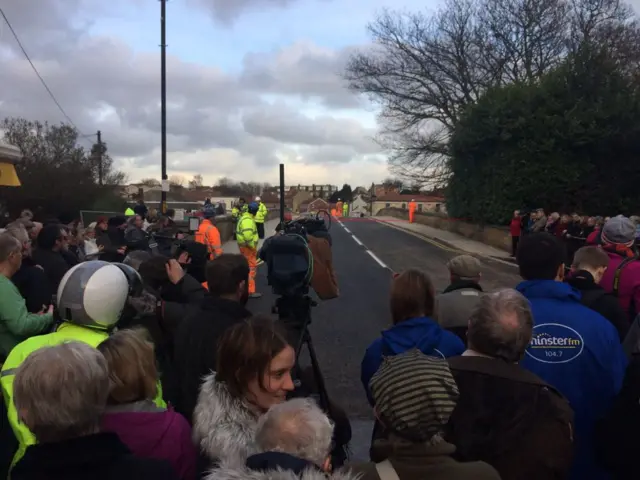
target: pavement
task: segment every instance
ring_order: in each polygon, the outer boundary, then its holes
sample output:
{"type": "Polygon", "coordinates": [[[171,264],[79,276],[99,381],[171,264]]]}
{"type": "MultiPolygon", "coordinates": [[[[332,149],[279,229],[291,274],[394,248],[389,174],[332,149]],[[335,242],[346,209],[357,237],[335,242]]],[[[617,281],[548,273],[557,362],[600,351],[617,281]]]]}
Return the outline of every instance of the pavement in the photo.
{"type": "MultiPolygon", "coordinates": [[[[431,276],[438,291],[444,290],[449,282],[446,261],[461,252],[448,245],[422,236],[417,232],[374,219],[356,219],[342,218],[333,220],[330,231],[333,241],[333,259],[340,290],[340,298],[320,303],[312,312],[311,335],[330,396],[347,411],[352,423],[353,437],[351,446],[353,460],[367,460],[373,422],[373,415],[360,381],[360,363],[366,348],[390,323],[388,297],[392,274],[410,268],[420,268],[431,276]]],[[[520,280],[512,265],[488,257],[481,259],[485,268],[482,283],[486,290],[515,286],[520,280]]],[[[262,298],[249,300],[248,308],[255,313],[270,313],[277,297],[272,294],[266,278],[266,265],[259,267],[256,282],[258,291],[264,294],[262,298]]],[[[266,236],[273,235],[278,220],[272,220],[265,223],[266,236]]],[[[222,247],[226,253],[238,253],[236,242],[228,242],[222,247]]]]}

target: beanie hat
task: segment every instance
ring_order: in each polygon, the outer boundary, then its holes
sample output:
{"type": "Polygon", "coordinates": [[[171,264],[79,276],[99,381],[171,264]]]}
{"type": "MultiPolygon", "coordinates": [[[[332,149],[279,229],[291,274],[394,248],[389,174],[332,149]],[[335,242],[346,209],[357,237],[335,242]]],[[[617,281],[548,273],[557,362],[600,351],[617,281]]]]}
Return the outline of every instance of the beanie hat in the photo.
{"type": "Polygon", "coordinates": [[[386,428],[400,437],[418,443],[428,441],[442,431],[455,407],[459,394],[458,388],[445,359],[426,356],[416,348],[405,353],[384,358],[382,364],[371,380],[369,385],[377,414],[386,428]]]}
{"type": "Polygon", "coordinates": [[[603,243],[616,244],[623,245],[631,243],[635,240],[636,234],[636,227],[633,221],[623,215],[619,215],[608,220],[604,226],[602,232],[602,237],[603,243]]]}

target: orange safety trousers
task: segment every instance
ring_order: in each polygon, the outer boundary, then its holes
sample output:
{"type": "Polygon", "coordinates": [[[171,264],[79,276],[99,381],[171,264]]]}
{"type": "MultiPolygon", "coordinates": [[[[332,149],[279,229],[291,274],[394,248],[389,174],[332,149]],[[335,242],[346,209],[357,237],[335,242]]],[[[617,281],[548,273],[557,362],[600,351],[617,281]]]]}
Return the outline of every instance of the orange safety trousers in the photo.
{"type": "Polygon", "coordinates": [[[415,211],[411,210],[409,212],[409,221],[410,223],[414,223],[414,219],[415,211]]]}
{"type": "Polygon", "coordinates": [[[256,292],[255,280],[257,268],[257,249],[244,246],[239,246],[240,253],[245,257],[249,265],[250,270],[249,275],[249,294],[252,294],[256,292]]]}

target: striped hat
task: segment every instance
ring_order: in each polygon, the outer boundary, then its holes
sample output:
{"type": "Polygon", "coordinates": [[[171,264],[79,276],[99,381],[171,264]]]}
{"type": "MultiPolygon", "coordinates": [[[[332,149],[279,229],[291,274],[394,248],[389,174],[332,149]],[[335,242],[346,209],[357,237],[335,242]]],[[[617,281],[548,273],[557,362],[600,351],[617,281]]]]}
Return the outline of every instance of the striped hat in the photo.
{"type": "Polygon", "coordinates": [[[426,356],[418,348],[399,355],[385,357],[382,364],[371,380],[369,385],[374,401],[376,412],[386,428],[403,438],[416,442],[426,442],[442,431],[455,407],[460,392],[445,359],[426,356]]]}

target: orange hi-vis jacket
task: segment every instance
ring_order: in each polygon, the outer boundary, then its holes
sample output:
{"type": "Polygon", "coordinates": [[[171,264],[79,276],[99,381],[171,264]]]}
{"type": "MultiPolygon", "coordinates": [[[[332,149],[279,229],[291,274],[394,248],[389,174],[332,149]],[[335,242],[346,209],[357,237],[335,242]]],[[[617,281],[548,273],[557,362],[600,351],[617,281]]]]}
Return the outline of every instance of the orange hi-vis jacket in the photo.
{"type": "Polygon", "coordinates": [[[195,235],[195,241],[206,245],[209,253],[209,258],[212,260],[218,257],[223,253],[220,234],[216,226],[208,219],[204,219],[201,223],[198,230],[195,235]]]}

